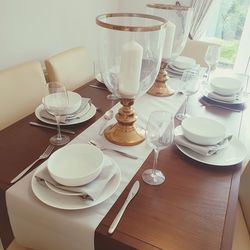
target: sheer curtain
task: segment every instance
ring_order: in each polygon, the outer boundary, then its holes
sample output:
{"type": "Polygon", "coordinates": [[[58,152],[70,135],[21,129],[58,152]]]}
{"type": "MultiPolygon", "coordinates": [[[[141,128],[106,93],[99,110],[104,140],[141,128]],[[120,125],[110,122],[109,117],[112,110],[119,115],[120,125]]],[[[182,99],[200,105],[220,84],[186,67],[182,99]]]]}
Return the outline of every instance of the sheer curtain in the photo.
{"type": "Polygon", "coordinates": [[[194,10],[193,22],[191,28],[189,36],[190,39],[199,40],[199,39],[203,34],[207,27],[209,23],[209,13],[211,10],[212,5],[215,0],[193,0],[192,3],[191,3],[194,10]]]}

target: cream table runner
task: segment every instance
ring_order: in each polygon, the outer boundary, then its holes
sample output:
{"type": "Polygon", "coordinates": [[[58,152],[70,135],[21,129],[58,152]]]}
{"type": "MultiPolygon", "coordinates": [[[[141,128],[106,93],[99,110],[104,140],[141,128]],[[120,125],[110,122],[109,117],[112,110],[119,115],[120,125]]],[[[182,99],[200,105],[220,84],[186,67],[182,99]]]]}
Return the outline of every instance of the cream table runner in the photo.
{"type": "MultiPolygon", "coordinates": [[[[36,198],[31,189],[31,180],[34,170],[7,190],[6,196],[8,213],[15,238],[22,245],[33,249],[40,250],[44,249],[51,250],[94,250],[94,233],[96,228],[128,184],[150,153],[152,149],[144,142],[138,145],[130,147],[121,147],[124,151],[139,156],[137,160],[130,159],[113,152],[105,151],[107,155],[111,156],[113,160],[117,162],[121,170],[121,182],[117,191],[109,198],[101,204],[86,209],[78,210],[62,210],[51,207],[44,204],[36,198]]],[[[168,111],[174,115],[180,108],[184,100],[184,96],[176,94],[170,97],[154,97],[147,94],[137,99],[134,106],[138,117],[137,124],[145,128],[150,112],[157,110],[164,110],[168,111]]],[[[86,143],[91,138],[104,145],[118,148],[121,146],[116,146],[110,143],[102,136],[98,136],[99,129],[103,123],[103,118],[100,119],[74,139],[71,143],[86,143]]],[[[120,104],[113,107],[114,112],[119,109],[120,104]]],[[[109,123],[114,123],[114,120],[109,123]]]]}

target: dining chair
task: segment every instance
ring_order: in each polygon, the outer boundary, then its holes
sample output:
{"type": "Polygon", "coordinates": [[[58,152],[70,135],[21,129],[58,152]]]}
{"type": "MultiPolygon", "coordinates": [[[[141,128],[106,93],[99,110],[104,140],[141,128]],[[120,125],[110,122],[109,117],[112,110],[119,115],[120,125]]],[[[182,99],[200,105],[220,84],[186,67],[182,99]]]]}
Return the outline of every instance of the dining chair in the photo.
{"type": "Polygon", "coordinates": [[[0,71],[0,111],[1,115],[0,122],[0,131],[13,123],[34,112],[35,108],[41,103],[42,97],[44,94],[44,87],[46,83],[41,64],[37,61],[33,61],[25,63],[5,69],[0,71]]]}
{"type": "Polygon", "coordinates": [[[208,46],[212,45],[216,45],[218,46],[220,45],[215,43],[202,41],[194,40],[187,40],[187,42],[183,51],[181,55],[184,56],[194,58],[196,61],[198,65],[199,63],[201,67],[207,67],[207,65],[204,58],[205,58],[205,56],[208,46]]]}
{"type": "Polygon", "coordinates": [[[239,200],[237,206],[236,217],[236,221],[234,230],[234,234],[232,250],[249,250],[250,248],[250,234],[249,236],[250,230],[250,198],[249,200],[250,194],[250,160],[241,176],[239,194],[239,200]]]}
{"type": "Polygon", "coordinates": [[[67,90],[73,90],[83,85],[94,78],[94,70],[93,63],[91,59],[87,50],[82,47],[70,49],[55,55],[45,60],[45,65],[46,69],[47,77],[49,81],[59,81],[66,85],[67,90]]]}

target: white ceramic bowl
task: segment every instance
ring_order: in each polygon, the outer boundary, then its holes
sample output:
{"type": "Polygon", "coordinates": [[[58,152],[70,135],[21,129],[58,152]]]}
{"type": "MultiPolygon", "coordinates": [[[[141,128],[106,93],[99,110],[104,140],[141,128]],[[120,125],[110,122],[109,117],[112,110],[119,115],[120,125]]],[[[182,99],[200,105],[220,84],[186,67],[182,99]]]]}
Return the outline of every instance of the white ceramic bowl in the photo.
{"type": "Polygon", "coordinates": [[[190,117],[183,120],[182,124],[181,124],[184,136],[190,141],[201,145],[212,145],[216,144],[221,141],[225,137],[226,133],[226,129],[224,125],[218,122],[211,119],[200,117],[190,117]]]}
{"type": "Polygon", "coordinates": [[[76,111],[80,108],[82,102],[82,98],[81,97],[78,93],[70,91],[67,91],[69,100],[69,104],[67,108],[65,110],[65,114],[70,114],[76,111]]]}
{"type": "Polygon", "coordinates": [[[178,57],[174,60],[172,64],[176,67],[180,69],[190,69],[195,67],[196,63],[195,59],[188,57],[182,56],[180,56],[178,57]]]}
{"type": "Polygon", "coordinates": [[[210,85],[213,91],[221,95],[232,95],[237,93],[240,92],[242,85],[241,81],[238,79],[230,77],[217,77],[212,79],[210,85]]]}
{"type": "Polygon", "coordinates": [[[65,146],[56,151],[49,157],[48,162],[48,170],[52,178],[59,183],[66,186],[77,186],[84,185],[94,180],[98,176],[102,169],[103,161],[103,154],[101,150],[94,146],[87,144],[74,144],[65,146]]]}

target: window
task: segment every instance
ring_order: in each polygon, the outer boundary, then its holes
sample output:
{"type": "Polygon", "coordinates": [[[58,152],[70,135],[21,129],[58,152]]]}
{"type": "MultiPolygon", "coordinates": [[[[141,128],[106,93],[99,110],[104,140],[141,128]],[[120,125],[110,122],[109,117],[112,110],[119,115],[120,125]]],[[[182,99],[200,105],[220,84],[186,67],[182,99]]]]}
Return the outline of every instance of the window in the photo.
{"type": "Polygon", "coordinates": [[[239,47],[244,25],[248,11],[249,5],[250,0],[215,0],[212,13],[213,13],[210,22],[211,22],[203,40],[216,42],[221,44],[221,50],[220,67],[227,68],[233,68],[236,58],[239,47]]]}

